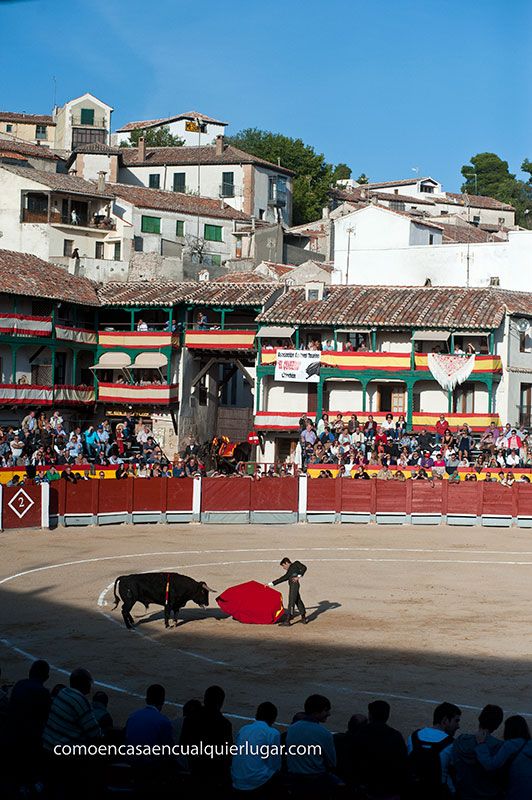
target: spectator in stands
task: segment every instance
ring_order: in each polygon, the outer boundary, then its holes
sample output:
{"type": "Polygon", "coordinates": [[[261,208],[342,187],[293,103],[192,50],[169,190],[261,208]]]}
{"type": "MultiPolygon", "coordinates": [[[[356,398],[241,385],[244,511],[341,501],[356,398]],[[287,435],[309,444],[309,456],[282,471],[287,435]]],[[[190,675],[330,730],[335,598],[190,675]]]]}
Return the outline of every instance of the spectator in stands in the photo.
{"type": "Polygon", "coordinates": [[[433,445],[432,436],[424,426],[417,437],[418,445],[419,449],[423,452],[427,450],[431,451],[433,445]]]}
{"type": "Polygon", "coordinates": [[[305,717],[288,728],[286,740],[287,747],[302,745],[320,745],[320,752],[310,752],[310,748],[304,755],[287,755],[287,769],[297,797],[313,796],[321,791],[326,798],[332,787],[338,785],[338,780],[334,774],[336,763],[336,753],[332,734],[323,725],[330,715],[331,705],[329,699],[317,693],[308,697],[304,704],[305,717]]]}
{"type": "Polygon", "coordinates": [[[18,681],[13,688],[10,695],[8,709],[9,750],[11,755],[10,762],[14,770],[15,783],[18,785],[33,786],[38,779],[42,778],[43,770],[41,755],[41,738],[49,714],[51,702],[50,694],[45,685],[49,678],[50,671],[48,663],[43,660],[36,660],[30,667],[28,678],[18,681]]]}
{"type": "MultiPolygon", "coordinates": [[[[346,784],[349,791],[354,793],[359,784],[358,776],[355,771],[355,743],[358,732],[367,724],[368,720],[364,714],[356,713],[351,716],[349,720],[346,732],[336,733],[333,736],[337,761],[336,768],[336,773],[346,784]]],[[[305,718],[303,714],[300,718],[305,718]]]]}
{"type": "Polygon", "coordinates": [[[476,752],[478,760],[483,767],[490,771],[506,769],[508,778],[505,796],[505,800],[529,800],[531,795],[532,779],[532,745],[529,728],[525,719],[519,715],[510,716],[505,722],[504,731],[504,744],[494,752],[488,740],[489,730],[480,730],[477,736],[477,745],[476,752]]]}
{"type": "MultiPolygon", "coordinates": [[[[457,737],[452,747],[451,762],[455,786],[460,800],[479,800],[483,798],[495,800],[501,800],[502,795],[500,782],[496,779],[495,775],[488,772],[481,766],[476,754],[477,738],[476,734],[463,734],[457,737]]],[[[483,739],[491,756],[495,755],[502,745],[502,741],[491,734],[501,725],[503,718],[503,711],[498,705],[486,705],[480,714],[478,720],[478,733],[483,739]]]]}
{"type": "MultiPolygon", "coordinates": [[[[232,725],[222,713],[222,709],[225,701],[225,693],[221,687],[214,685],[205,690],[203,707],[198,714],[184,720],[180,743],[182,745],[197,745],[201,742],[210,745],[231,745],[233,741],[232,725]]],[[[189,764],[191,772],[204,798],[212,791],[213,797],[222,796],[228,791],[231,784],[231,759],[226,755],[217,755],[211,759],[204,755],[189,755],[189,764]]]]}
{"type": "Polygon", "coordinates": [[[113,720],[108,710],[109,698],[106,692],[102,691],[98,691],[93,694],[92,709],[95,717],[101,729],[103,734],[109,733],[113,727],[113,720]]]}
{"type": "Polygon", "coordinates": [[[381,699],[368,704],[368,723],[359,727],[354,737],[353,747],[354,769],[359,785],[367,794],[368,798],[386,798],[399,797],[406,789],[408,781],[407,758],[407,748],[402,734],[387,724],[390,714],[390,705],[381,699]]]}
{"type": "Polygon", "coordinates": [[[437,706],[434,711],[432,726],[419,729],[413,732],[408,741],[408,748],[410,767],[414,780],[414,789],[413,796],[418,800],[443,800],[446,789],[453,795],[455,790],[450,773],[453,738],[460,725],[461,710],[454,704],[446,702],[437,706]]]}
{"type": "Polygon", "coordinates": [[[281,768],[280,741],[280,732],[273,727],[277,717],[277,709],[275,705],[269,702],[263,702],[258,707],[255,717],[256,721],[241,728],[236,738],[236,746],[254,748],[254,754],[238,753],[234,755],[231,768],[232,783],[238,797],[248,797],[273,798],[280,792],[277,783],[278,774],[281,768]],[[270,755],[264,749],[277,747],[277,752],[270,755]]]}
{"type": "Polygon", "coordinates": [[[173,745],[172,725],[168,717],[161,712],[165,702],[165,688],[159,684],[152,684],[147,688],[145,706],[132,713],[127,720],[125,731],[125,743],[131,745],[173,745]]]}
{"type": "Polygon", "coordinates": [[[436,442],[439,443],[442,441],[446,431],[449,430],[449,425],[444,415],[442,413],[436,423],[436,442]]]}
{"type": "Polygon", "coordinates": [[[70,483],[75,484],[77,483],[77,479],[75,475],[72,471],[72,468],[70,464],[67,464],[61,474],[61,478],[70,483]]]}

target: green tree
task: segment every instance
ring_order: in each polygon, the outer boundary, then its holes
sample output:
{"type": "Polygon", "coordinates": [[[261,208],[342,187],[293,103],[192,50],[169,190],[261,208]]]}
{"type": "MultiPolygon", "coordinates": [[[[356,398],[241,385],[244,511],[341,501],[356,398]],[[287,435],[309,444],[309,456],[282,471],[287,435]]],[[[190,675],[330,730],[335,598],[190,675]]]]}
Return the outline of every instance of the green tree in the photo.
{"type": "Polygon", "coordinates": [[[163,126],[159,128],[138,129],[131,132],[130,138],[130,142],[122,142],[120,147],[137,147],[140,138],[144,136],[146,146],[151,147],[164,147],[181,146],[184,144],[184,140],[177,136],[171,134],[168,126],[163,126]]]}
{"type": "Polygon", "coordinates": [[[460,169],[465,181],[461,188],[463,192],[492,197],[513,206],[516,211],[516,223],[524,227],[532,227],[532,165],[528,159],[524,160],[521,166],[522,171],[530,173],[531,177],[527,182],[517,179],[515,174],[509,172],[509,163],[493,153],[480,153],[470,158],[470,164],[465,165],[460,169]]]}
{"type": "Polygon", "coordinates": [[[369,180],[365,173],[362,173],[356,180],[357,183],[362,185],[370,183],[369,182],[369,180]]]}
{"type": "Polygon", "coordinates": [[[295,139],[283,135],[257,129],[245,129],[228,139],[229,143],[249,153],[294,171],[295,175],[293,183],[293,224],[297,225],[320,218],[323,207],[328,203],[328,192],[335,180],[351,174],[350,168],[344,164],[340,164],[336,167],[326,162],[323,154],[316,153],[313,147],[304,143],[301,139],[295,139]],[[335,170],[339,170],[339,175],[335,178],[335,170]]]}
{"type": "Polygon", "coordinates": [[[334,183],[339,180],[351,179],[352,171],[350,167],[344,163],[340,163],[334,167],[332,177],[334,183]]]}

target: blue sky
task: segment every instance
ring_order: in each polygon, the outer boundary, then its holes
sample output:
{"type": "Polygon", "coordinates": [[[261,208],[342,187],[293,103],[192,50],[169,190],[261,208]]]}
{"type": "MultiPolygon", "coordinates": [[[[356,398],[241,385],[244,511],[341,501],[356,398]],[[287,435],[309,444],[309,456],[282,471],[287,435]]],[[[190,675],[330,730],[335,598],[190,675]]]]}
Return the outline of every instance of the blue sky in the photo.
{"type": "Polygon", "coordinates": [[[411,177],[413,168],[437,178],[451,191],[460,188],[460,167],[476,152],[492,151],[509,161],[511,170],[518,173],[523,157],[532,158],[532,3],[528,0],[364,0],[270,0],[266,3],[249,0],[127,0],[28,0],[21,2],[0,2],[0,28],[2,35],[0,106],[5,110],[47,113],[52,108],[54,75],[59,104],[88,90],[114,107],[113,128],[131,120],[160,117],[194,109],[230,122],[229,134],[250,126],[300,137],[334,162],[345,161],[356,176],[363,170],[373,181],[411,177]]]}

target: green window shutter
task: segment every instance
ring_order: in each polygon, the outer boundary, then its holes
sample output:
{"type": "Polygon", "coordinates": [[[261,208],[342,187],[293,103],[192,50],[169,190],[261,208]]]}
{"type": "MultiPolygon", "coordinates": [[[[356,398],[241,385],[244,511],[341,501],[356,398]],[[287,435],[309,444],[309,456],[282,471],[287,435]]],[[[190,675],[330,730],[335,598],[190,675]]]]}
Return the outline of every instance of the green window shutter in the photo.
{"type": "Polygon", "coordinates": [[[141,219],[141,231],[145,233],[151,233],[160,234],[160,227],[161,219],[156,217],[146,216],[143,215],[141,219]]]}
{"type": "Polygon", "coordinates": [[[154,188],[159,189],[160,187],[160,175],[158,174],[150,174],[149,177],[149,188],[154,188]]]}
{"type": "Polygon", "coordinates": [[[81,118],[81,124],[92,125],[94,124],[94,109],[86,109],[82,108],[80,116],[81,118]]]}
{"type": "Polygon", "coordinates": [[[184,235],[184,221],[180,220],[176,220],[176,237],[183,237],[184,235]]]}
{"type": "Polygon", "coordinates": [[[204,229],[204,239],[208,241],[222,242],[222,226],[213,225],[205,224],[204,229]]]}
{"type": "Polygon", "coordinates": [[[185,173],[174,173],[173,178],[173,190],[176,192],[185,193],[186,189],[185,184],[185,180],[186,176],[185,173]]]}
{"type": "Polygon", "coordinates": [[[210,254],[208,257],[209,261],[212,266],[221,266],[221,255],[219,254],[210,254]]]}

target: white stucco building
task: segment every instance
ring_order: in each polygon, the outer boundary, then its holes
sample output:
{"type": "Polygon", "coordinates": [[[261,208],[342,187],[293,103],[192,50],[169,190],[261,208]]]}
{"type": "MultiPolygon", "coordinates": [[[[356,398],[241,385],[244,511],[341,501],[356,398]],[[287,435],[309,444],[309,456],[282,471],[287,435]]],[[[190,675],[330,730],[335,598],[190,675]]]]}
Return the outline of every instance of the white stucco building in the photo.
{"type": "Polygon", "coordinates": [[[156,131],[166,127],[171,134],[182,139],[185,145],[189,146],[208,145],[213,144],[218,135],[223,135],[228,123],[213,118],[196,111],[191,111],[168,117],[150,120],[144,120],[126,123],[112,135],[112,143],[118,145],[131,143],[131,134],[135,131],[146,130],[156,131]]]}

